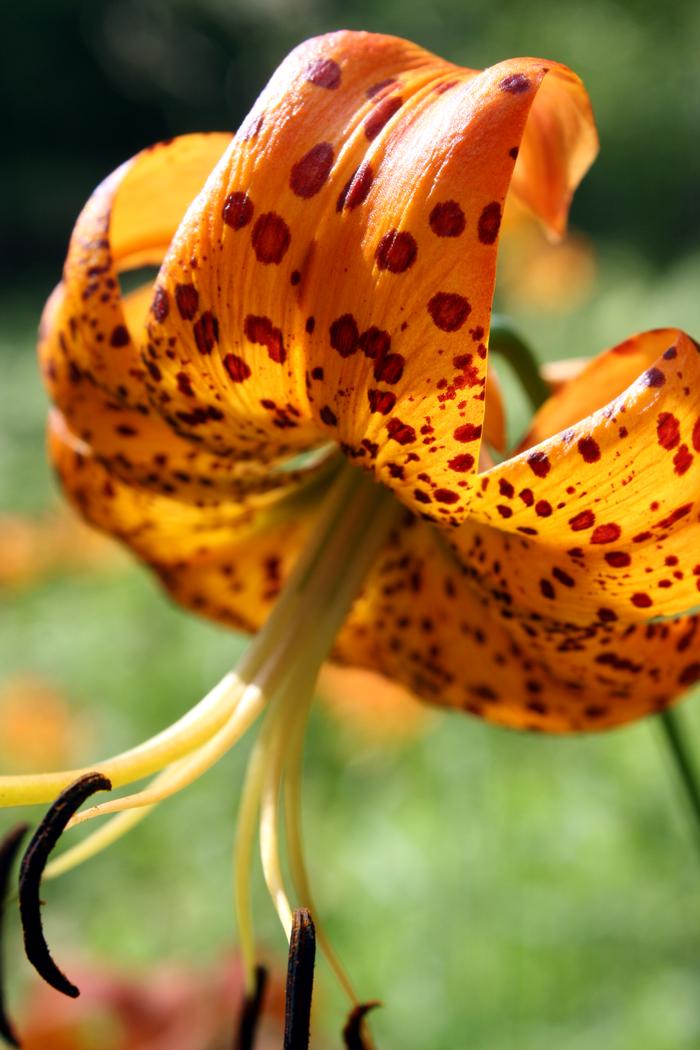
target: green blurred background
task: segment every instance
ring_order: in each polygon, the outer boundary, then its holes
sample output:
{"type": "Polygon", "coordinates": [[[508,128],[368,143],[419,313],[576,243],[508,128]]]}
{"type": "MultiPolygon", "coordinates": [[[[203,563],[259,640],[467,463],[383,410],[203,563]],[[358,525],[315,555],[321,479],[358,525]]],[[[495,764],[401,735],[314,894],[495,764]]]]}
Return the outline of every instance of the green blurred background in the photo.
{"type": "MultiPolygon", "coordinates": [[[[651,722],[598,738],[547,740],[499,732],[469,719],[441,719],[407,739],[373,740],[319,708],[307,748],[306,825],[312,872],[326,924],[364,995],[385,1001],[373,1024],[379,1048],[410,1050],[539,1050],[560,1045],[570,1050],[680,1050],[700,1045],[700,855],[655,725],[651,722]]],[[[158,139],[189,130],[235,129],[281,57],[300,39],[337,27],[362,28],[404,35],[459,63],[477,68],[514,55],[539,55],[568,63],[582,76],[592,97],[601,135],[601,156],[577,196],[572,219],[594,269],[561,309],[537,296],[506,295],[500,299],[545,358],[593,353],[642,328],[674,323],[700,334],[700,165],[697,67],[700,9],[696,2],[651,3],[466,0],[355,2],[268,0],[107,0],[90,3],[28,0],[3,4],[1,78],[4,142],[0,181],[0,362],[0,514],[41,515],[58,500],[42,453],[44,401],[32,353],[40,305],[58,278],[71,223],[96,182],[132,153],[158,139]]],[[[142,570],[123,561],[94,573],[54,569],[5,587],[0,636],[0,684],[29,672],[62,691],[72,718],[86,729],[72,745],[71,761],[87,761],[156,732],[207,690],[234,661],[244,642],[171,607],[142,570]]],[[[233,941],[230,862],[234,817],[247,744],[92,864],[47,889],[50,939],[61,959],[77,953],[114,959],[144,974],[168,957],[203,967],[233,941]]],[[[324,967],[318,989],[318,1045],[338,1046],[342,1001],[324,967]]],[[[257,898],[261,942],[283,967],[284,948],[271,907],[261,891],[257,898]]],[[[697,704],[689,703],[685,718],[700,747],[697,704]]]]}

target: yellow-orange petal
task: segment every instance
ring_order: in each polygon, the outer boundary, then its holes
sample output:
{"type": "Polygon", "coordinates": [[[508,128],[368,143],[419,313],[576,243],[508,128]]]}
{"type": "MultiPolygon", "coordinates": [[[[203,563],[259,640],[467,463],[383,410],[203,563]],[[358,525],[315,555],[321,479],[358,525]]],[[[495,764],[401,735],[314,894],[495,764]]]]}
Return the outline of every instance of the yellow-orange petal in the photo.
{"type": "Polygon", "coordinates": [[[696,342],[675,329],[637,335],[594,364],[544,406],[535,423],[535,433],[546,432],[595,398],[603,374],[610,380],[612,391],[628,382],[633,371],[638,378],[601,409],[483,474],[472,508],[472,521],[450,536],[463,561],[470,564],[502,604],[575,623],[622,621],[635,622],[686,612],[698,604],[700,589],[700,414],[695,393],[700,382],[700,355],[696,342]]]}
{"type": "Polygon", "coordinates": [[[529,117],[527,131],[521,145],[512,183],[512,192],[524,206],[536,215],[553,238],[558,239],[565,232],[569,208],[574,191],[594,160],[598,150],[598,138],[589,98],[580,80],[572,71],[557,63],[542,63],[549,71],[541,86],[529,117]]]}
{"type": "Polygon", "coordinates": [[[246,631],[256,631],[263,624],[313,524],[316,501],[299,492],[274,492],[248,500],[196,506],[124,483],[107,470],[68,429],[62,417],[55,411],[50,418],[49,452],[65,492],[77,510],[90,524],[124,542],[160,579],[161,583],[178,603],[209,618],[246,631]]]}
{"type": "MultiPolygon", "coordinates": [[[[238,500],[247,494],[292,486],[315,470],[313,463],[297,470],[276,469],[273,465],[213,453],[177,433],[154,408],[136,407],[103,390],[89,371],[82,371],[66,348],[62,335],[62,322],[71,306],[63,283],[55,289],[45,307],[38,350],[44,379],[52,401],[59,409],[70,430],[114,476],[130,484],[192,503],[214,503],[223,499],[238,500]]],[[[121,298],[121,309],[125,324],[130,333],[138,332],[142,318],[152,299],[152,286],[147,285],[121,298]]]]}
{"type": "MultiPolygon", "coordinates": [[[[416,520],[397,532],[377,562],[337,641],[335,654],[345,662],[373,669],[431,703],[471,713],[498,725],[556,733],[610,728],[664,708],[700,680],[700,668],[696,648],[700,618],[691,615],[670,623],[635,625],[597,621],[575,625],[515,608],[473,576],[474,565],[459,565],[434,528],[416,520]]],[[[494,584],[508,569],[503,562],[494,584]]]]}
{"type": "MultiPolygon", "coordinates": [[[[560,100],[562,112],[579,111],[583,90],[574,74],[532,59],[506,61],[482,73],[457,68],[404,41],[371,34],[337,33],[301,45],[280,67],[177,235],[160,277],[159,293],[172,305],[165,316],[150,319],[151,354],[162,375],[151,395],[166,397],[169,417],[183,402],[165,348],[171,345],[204,407],[215,390],[224,419],[192,423],[192,434],[213,449],[246,448],[256,456],[268,455],[275,426],[280,432],[275,455],[328,436],[395,490],[410,506],[441,521],[463,519],[483,425],[488,330],[501,212],[530,113],[544,77],[556,73],[551,95],[560,100]]],[[[552,116],[536,121],[528,156],[539,156],[547,141],[541,129],[550,127],[558,142],[541,162],[546,169],[562,167],[561,178],[548,180],[548,197],[535,203],[547,219],[556,196],[559,210],[567,206],[572,181],[583,173],[582,155],[590,158],[590,134],[583,135],[584,121],[564,119],[566,135],[552,116]],[[568,149],[579,159],[568,167],[568,149]]],[[[532,162],[524,163],[521,189],[529,184],[532,162]]]]}
{"type": "Polygon", "coordinates": [[[42,326],[44,337],[59,341],[64,357],[112,396],[138,410],[148,411],[148,398],[144,383],[146,374],[140,357],[139,339],[135,343],[124,316],[118,273],[147,264],[159,264],[173,235],[188,208],[231,138],[223,134],[183,136],[147,149],[123,165],[99,185],[83,208],[72,235],[63,275],[63,299],[58,310],[54,302],[42,326]]]}

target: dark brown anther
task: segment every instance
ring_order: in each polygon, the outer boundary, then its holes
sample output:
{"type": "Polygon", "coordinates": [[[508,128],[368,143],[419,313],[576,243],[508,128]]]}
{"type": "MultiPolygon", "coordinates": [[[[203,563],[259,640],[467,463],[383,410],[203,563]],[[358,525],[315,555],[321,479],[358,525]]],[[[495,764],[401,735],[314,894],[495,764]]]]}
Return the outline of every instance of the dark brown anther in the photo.
{"type": "Polygon", "coordinates": [[[50,953],[42,928],[39,893],[42,874],[52,851],[69,821],[85,800],[98,791],[111,789],[111,781],[98,772],[92,772],[78,779],[62,792],[48,810],[35,832],[22,859],[20,870],[19,893],[20,913],[24,936],[25,951],[29,961],[45,981],[57,990],[72,998],[79,997],[79,990],[56,965],[50,953]]]}
{"type": "Polygon", "coordinates": [[[267,970],[262,966],[257,966],[255,970],[255,986],[252,994],[245,997],[239,1023],[234,1042],[234,1050],[253,1050],[259,1021],[262,1010],[264,995],[268,977],[267,970]]]}
{"type": "Polygon", "coordinates": [[[29,828],[29,824],[21,823],[11,829],[0,842],[0,1037],[13,1047],[19,1047],[20,1044],[6,1011],[4,989],[4,971],[1,951],[5,909],[5,902],[11,870],[23,838],[29,828]]]}
{"type": "Polygon", "coordinates": [[[372,1044],[364,1031],[364,1018],[371,1011],[382,1004],[378,1001],[369,1001],[371,1002],[357,1004],[350,1013],[342,1032],[345,1050],[371,1050],[372,1044]]]}
{"type": "Polygon", "coordinates": [[[289,950],[285,1010],[284,1050],[308,1050],[310,1033],[310,1021],[316,941],[314,924],[310,912],[304,908],[295,909],[289,950]]]}

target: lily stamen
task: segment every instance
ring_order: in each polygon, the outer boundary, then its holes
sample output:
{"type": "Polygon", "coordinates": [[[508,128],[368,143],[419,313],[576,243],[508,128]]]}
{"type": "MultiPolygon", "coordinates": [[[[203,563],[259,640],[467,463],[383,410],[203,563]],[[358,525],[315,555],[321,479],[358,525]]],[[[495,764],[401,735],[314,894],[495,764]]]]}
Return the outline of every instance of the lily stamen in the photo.
{"type": "Polygon", "coordinates": [[[246,994],[237,1029],[234,1050],[253,1050],[259,1021],[262,1010],[268,975],[264,966],[257,966],[255,970],[255,984],[252,994],[246,994]]]}
{"type": "Polygon", "coordinates": [[[290,943],[287,978],[285,1012],[284,1050],[307,1050],[309,1042],[311,1004],[312,1000],[315,957],[315,928],[311,913],[306,908],[299,908],[294,912],[290,943]]]}
{"type": "Polygon", "coordinates": [[[16,1048],[20,1046],[14,1027],[7,1013],[5,1002],[4,962],[2,957],[4,916],[5,912],[5,900],[11,871],[23,839],[29,829],[29,825],[25,823],[20,823],[10,830],[0,842],[0,1036],[10,1045],[16,1048]]]}
{"type": "Polygon", "coordinates": [[[366,1015],[382,1004],[378,1000],[359,1004],[350,1012],[342,1032],[344,1043],[346,1050],[370,1050],[371,1045],[367,1039],[364,1029],[364,1022],[366,1015]]]}
{"type": "Polygon", "coordinates": [[[98,791],[111,789],[111,782],[99,772],[93,772],[81,778],[62,792],[47,812],[35,832],[22,858],[19,883],[19,906],[27,958],[47,983],[73,999],[80,995],[79,990],[58,967],[51,956],[43,931],[40,907],[41,903],[39,895],[42,875],[49,856],[59,839],[72,815],[88,797],[98,791]]]}

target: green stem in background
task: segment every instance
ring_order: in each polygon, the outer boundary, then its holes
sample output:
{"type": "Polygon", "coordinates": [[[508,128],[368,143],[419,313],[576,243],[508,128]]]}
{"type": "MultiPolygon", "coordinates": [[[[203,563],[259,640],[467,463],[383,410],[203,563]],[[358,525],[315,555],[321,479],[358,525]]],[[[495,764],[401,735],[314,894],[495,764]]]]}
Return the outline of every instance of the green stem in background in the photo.
{"type": "MultiPolygon", "coordinates": [[[[501,315],[493,315],[490,334],[490,350],[503,357],[512,368],[518,379],[534,414],[549,396],[549,389],[539,370],[539,362],[531,347],[511,325],[508,319],[501,315]]],[[[658,720],[667,748],[696,827],[696,834],[700,846],[700,778],[680,712],[677,708],[669,708],[659,713],[658,720]]]]}
{"type": "Polygon", "coordinates": [[[534,413],[549,396],[550,391],[539,370],[539,362],[532,348],[511,325],[507,318],[494,313],[491,320],[489,345],[491,350],[507,361],[517,376],[534,413]]]}
{"type": "Polygon", "coordinates": [[[700,847],[700,784],[696,765],[691,749],[688,745],[687,734],[684,730],[682,716],[677,708],[668,708],[658,716],[658,722],[682,786],[690,812],[696,824],[696,834],[698,846],[700,847]]]}

